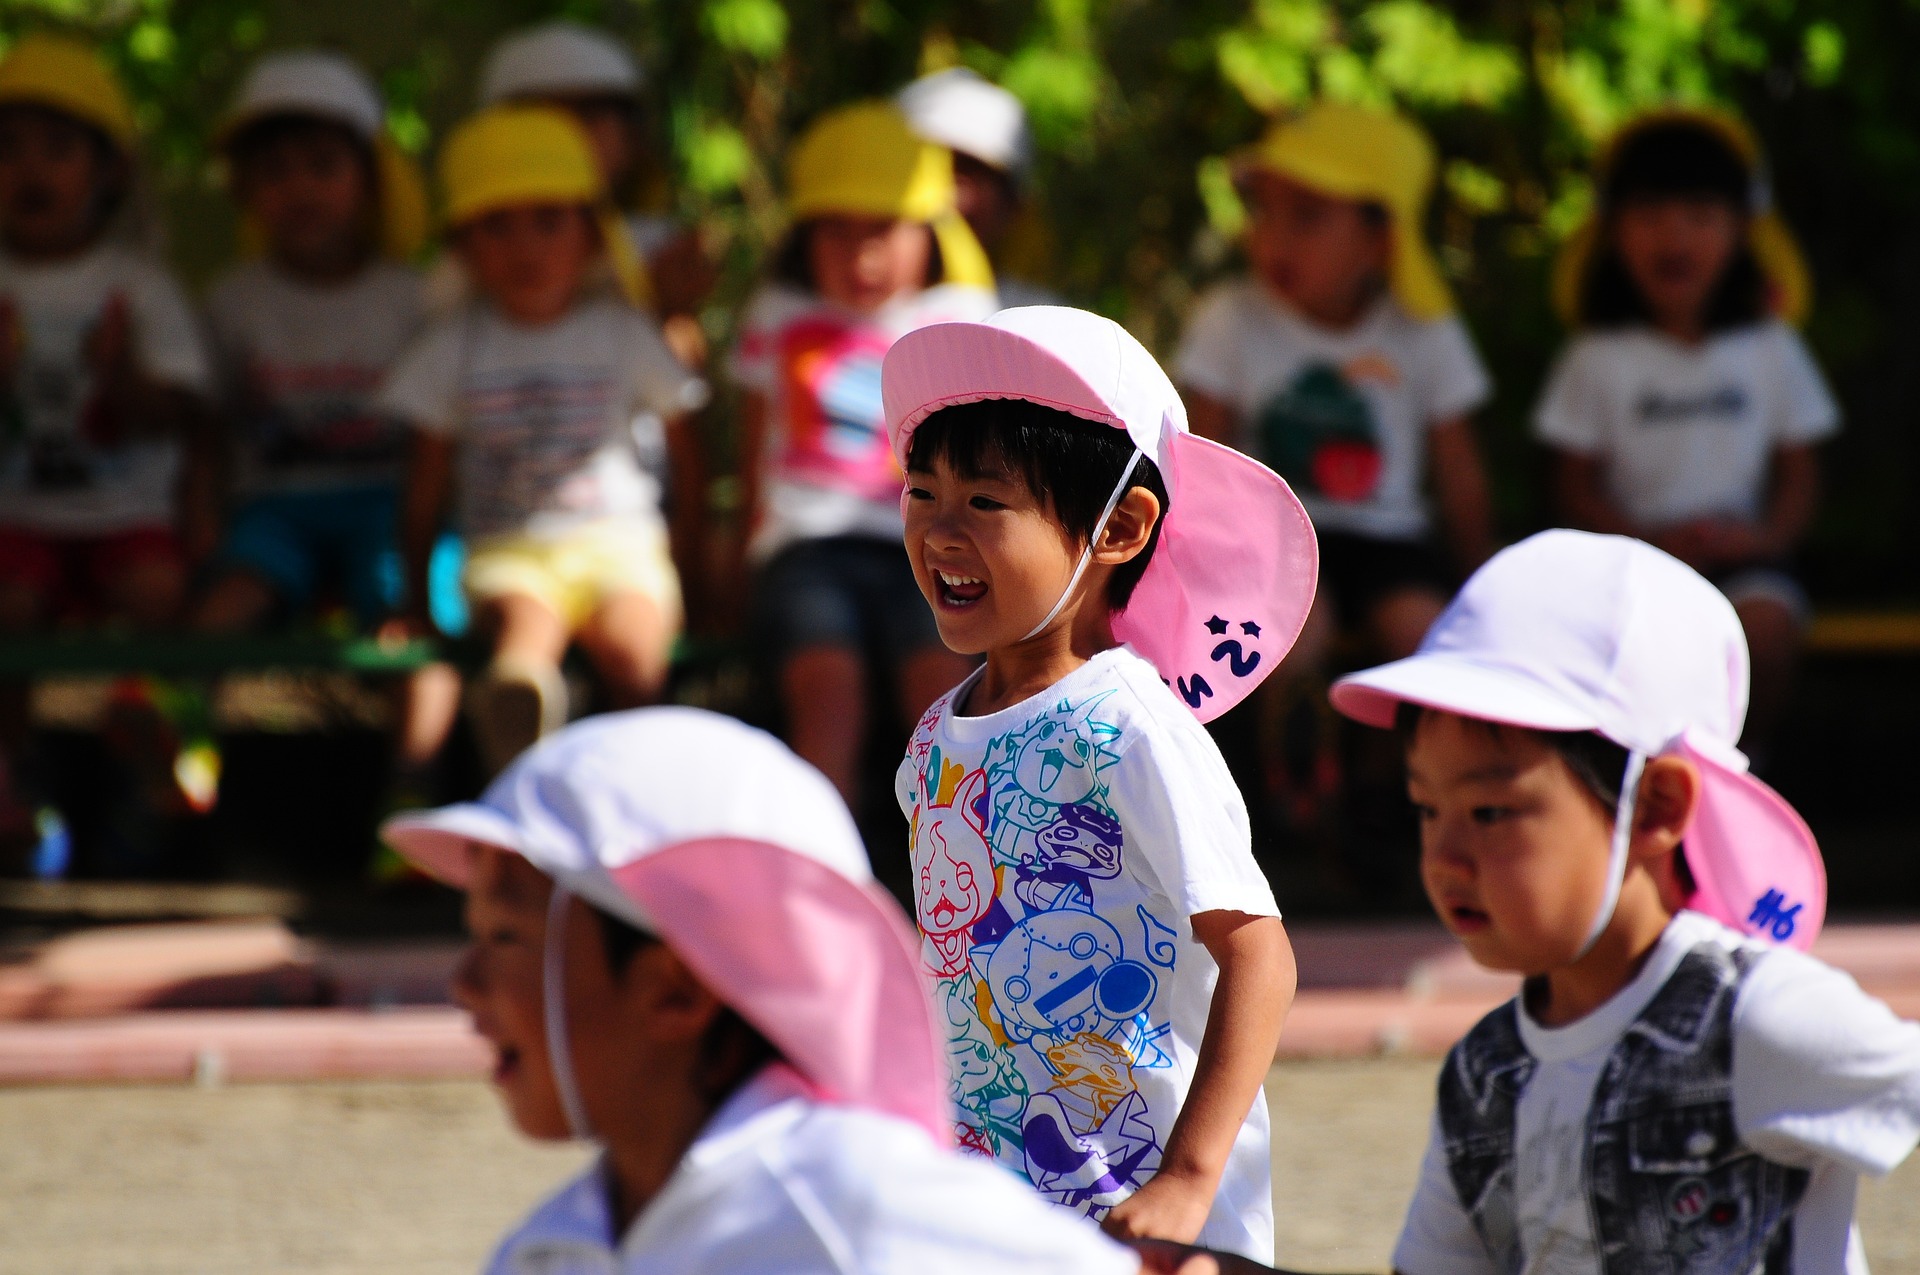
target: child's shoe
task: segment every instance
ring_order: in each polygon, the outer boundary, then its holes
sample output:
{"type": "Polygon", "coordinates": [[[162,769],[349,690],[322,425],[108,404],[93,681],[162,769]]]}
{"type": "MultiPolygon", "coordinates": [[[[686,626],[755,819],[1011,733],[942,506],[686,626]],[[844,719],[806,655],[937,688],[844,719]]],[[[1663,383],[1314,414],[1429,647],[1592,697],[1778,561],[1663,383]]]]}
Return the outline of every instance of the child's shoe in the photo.
{"type": "Polygon", "coordinates": [[[537,740],[561,727],[567,721],[568,697],[564,679],[555,665],[509,658],[495,660],[468,693],[468,709],[482,760],[489,774],[497,774],[537,740]]]}

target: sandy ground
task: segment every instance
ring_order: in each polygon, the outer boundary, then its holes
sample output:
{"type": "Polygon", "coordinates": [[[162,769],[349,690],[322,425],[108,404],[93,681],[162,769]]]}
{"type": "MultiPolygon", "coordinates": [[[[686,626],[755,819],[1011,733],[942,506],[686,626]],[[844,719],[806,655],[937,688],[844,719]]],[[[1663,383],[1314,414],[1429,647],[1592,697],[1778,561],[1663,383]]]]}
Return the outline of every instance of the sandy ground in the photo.
{"type": "MultiPolygon", "coordinates": [[[[534,1147],[510,1133],[491,1095],[481,1084],[359,1084],[221,1088],[61,1088],[0,1091],[0,1272],[86,1271],[91,1275],[211,1275],[220,1271],[308,1275],[467,1275],[477,1269],[498,1232],[583,1160],[581,1150],[534,1147]]],[[[1423,1141],[1434,1065],[1429,1059],[1283,1065],[1268,1082],[1274,1114],[1280,1261],[1310,1271],[1383,1271],[1423,1141]]],[[[1877,1275],[1920,1275],[1920,1161],[1863,1190],[1859,1215],[1877,1275]]]]}

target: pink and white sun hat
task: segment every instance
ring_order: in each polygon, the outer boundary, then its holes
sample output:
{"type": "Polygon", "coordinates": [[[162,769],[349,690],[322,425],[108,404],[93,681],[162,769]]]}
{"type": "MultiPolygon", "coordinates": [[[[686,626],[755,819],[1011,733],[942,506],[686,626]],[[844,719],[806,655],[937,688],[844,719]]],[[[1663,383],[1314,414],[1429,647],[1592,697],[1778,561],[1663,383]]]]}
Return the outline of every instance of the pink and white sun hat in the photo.
{"type": "Polygon", "coordinates": [[[1738,616],[1721,592],[1682,562],[1636,539],[1556,529],[1536,535],[1499,553],[1476,572],[1432,627],[1414,656],[1342,678],[1331,690],[1335,708],[1364,724],[1391,729],[1400,703],[1411,703],[1492,722],[1550,731],[1593,731],[1629,750],[1630,762],[1615,822],[1611,886],[1588,939],[1589,946],[1610,921],[1624,874],[1638,775],[1647,758],[1672,754],[1692,760],[1703,779],[1699,805],[1683,846],[1698,891],[1686,905],[1747,934],[1806,950],[1820,931],[1826,908],[1826,871],[1813,833],[1787,802],[1749,772],[1736,744],[1747,710],[1750,659],[1738,616]]]}
{"type": "Polygon", "coordinates": [[[591,1135],[567,1054],[561,937],[571,895],[665,941],[712,991],[763,1034],[826,1100],[876,1109],[910,1120],[945,1146],[953,1137],[947,1070],[919,972],[916,938],[896,903],[874,882],[860,835],[832,784],[771,736],[718,714],[690,708],[652,708],[589,718],[557,732],[524,754],[496,779],[479,801],[398,816],[383,826],[384,838],[425,872],[461,889],[468,883],[474,843],[516,851],[554,880],[545,966],[548,1047],[563,1105],[577,1137],[591,1135]]]}
{"type": "MultiPolygon", "coordinates": [[[[1183,404],[1168,377],[1146,349],[1117,323],[1092,313],[1066,307],[1038,306],[1003,310],[982,322],[936,324],[907,334],[892,346],[883,362],[883,397],[890,442],[903,471],[918,424],[941,408],[992,399],[1024,400],[1127,431],[1138,453],[1155,461],[1170,498],[1152,557],[1125,610],[1113,617],[1114,634],[1152,664],[1201,721],[1212,721],[1251,693],[1291,648],[1311,608],[1318,571],[1317,541],[1307,514],[1284,480],[1252,458],[1190,432],[1183,404]]],[[[1093,540],[1128,486],[1132,463],[1117,486],[1093,540]]],[[[1088,560],[1085,553],[1054,614],[1070,594],[1088,560]]]]}

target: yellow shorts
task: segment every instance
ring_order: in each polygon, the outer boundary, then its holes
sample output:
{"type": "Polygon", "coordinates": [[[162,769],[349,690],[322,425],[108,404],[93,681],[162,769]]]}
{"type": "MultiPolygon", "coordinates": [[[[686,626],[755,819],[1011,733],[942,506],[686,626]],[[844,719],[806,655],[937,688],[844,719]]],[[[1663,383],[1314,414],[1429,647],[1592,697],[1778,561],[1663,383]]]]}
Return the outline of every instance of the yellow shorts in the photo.
{"type": "Polygon", "coordinates": [[[675,630],[683,620],[680,583],[670,554],[664,525],[657,519],[613,519],[587,524],[552,537],[501,536],[473,544],[464,570],[463,586],[474,604],[513,594],[531,596],[548,607],[572,630],[577,630],[615,594],[638,591],[659,605],[675,630]]]}

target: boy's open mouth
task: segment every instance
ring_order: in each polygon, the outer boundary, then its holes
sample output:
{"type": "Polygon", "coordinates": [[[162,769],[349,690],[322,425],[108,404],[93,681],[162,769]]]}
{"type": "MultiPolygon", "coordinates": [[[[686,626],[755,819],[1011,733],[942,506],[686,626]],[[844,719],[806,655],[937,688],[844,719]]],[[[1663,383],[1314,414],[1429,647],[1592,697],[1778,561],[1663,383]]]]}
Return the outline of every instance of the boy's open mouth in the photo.
{"type": "Polygon", "coordinates": [[[977,578],[940,571],[935,571],[935,576],[940,602],[949,607],[967,607],[977,602],[985,596],[988,587],[985,581],[977,578]]]}
{"type": "Polygon", "coordinates": [[[1448,907],[1448,917],[1455,932],[1468,933],[1477,933],[1487,928],[1490,924],[1490,917],[1485,911],[1465,905],[1456,904],[1448,907]]]}
{"type": "Polygon", "coordinates": [[[495,1063],[492,1076],[493,1083],[497,1085],[505,1085],[519,1069],[519,1050],[512,1046],[495,1043],[495,1063]]]}

